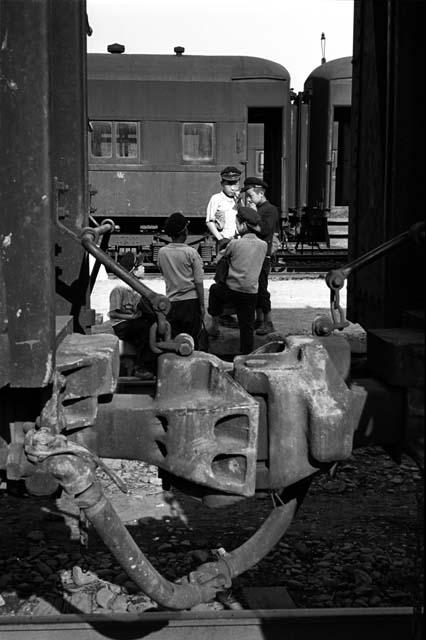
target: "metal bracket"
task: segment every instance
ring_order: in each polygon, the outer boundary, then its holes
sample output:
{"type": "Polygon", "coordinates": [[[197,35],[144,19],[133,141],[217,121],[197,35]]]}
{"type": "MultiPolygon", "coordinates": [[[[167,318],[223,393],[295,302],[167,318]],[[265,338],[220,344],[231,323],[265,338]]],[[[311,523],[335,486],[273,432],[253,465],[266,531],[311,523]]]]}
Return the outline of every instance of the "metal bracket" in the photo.
{"type": "Polygon", "coordinates": [[[69,217],[69,210],[64,206],[60,203],[61,199],[61,194],[64,194],[69,191],[69,186],[64,182],[60,180],[55,176],[53,180],[54,180],[55,206],[56,217],[57,221],[65,219],[69,217]]]}

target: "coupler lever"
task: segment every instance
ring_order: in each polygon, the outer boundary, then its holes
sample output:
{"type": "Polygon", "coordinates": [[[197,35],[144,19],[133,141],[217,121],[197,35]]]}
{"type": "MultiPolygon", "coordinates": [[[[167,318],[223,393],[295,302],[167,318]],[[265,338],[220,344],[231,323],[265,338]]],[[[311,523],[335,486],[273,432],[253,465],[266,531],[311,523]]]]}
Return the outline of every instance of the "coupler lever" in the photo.
{"type": "Polygon", "coordinates": [[[25,450],[28,457],[34,463],[46,461],[48,470],[68,494],[72,496],[77,505],[95,529],[131,579],[136,583],[143,592],[160,605],[172,609],[188,609],[198,604],[212,600],[218,591],[222,591],[231,585],[231,574],[227,563],[221,558],[217,562],[207,563],[188,576],[181,579],[181,584],[172,583],[165,579],[151,564],[136,544],[124,525],[110,502],[104,495],[100,484],[95,477],[94,472],[99,459],[84,447],[69,441],[65,436],[52,434],[49,430],[44,428],[27,432],[25,440],[25,450]]]}

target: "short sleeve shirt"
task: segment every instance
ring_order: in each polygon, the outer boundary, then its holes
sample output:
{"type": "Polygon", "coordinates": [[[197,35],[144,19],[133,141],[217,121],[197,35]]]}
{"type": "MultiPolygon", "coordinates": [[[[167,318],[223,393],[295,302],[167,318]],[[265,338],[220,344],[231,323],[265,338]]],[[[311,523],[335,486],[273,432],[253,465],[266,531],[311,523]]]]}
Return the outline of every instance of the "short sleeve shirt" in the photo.
{"type": "Polygon", "coordinates": [[[193,299],[199,297],[194,283],[202,283],[204,274],[203,265],[200,255],[194,248],[184,243],[172,243],[160,248],[158,255],[158,265],[164,277],[166,285],[166,294],[171,302],[193,299]]]}
{"type": "Polygon", "coordinates": [[[226,284],[231,290],[247,293],[257,293],[259,276],[267,251],[267,243],[259,238],[253,233],[248,233],[243,235],[240,239],[233,239],[227,246],[224,255],[229,257],[229,269],[226,284]]]}
{"type": "Polygon", "coordinates": [[[233,238],[236,233],[236,223],[237,205],[234,198],[227,196],[223,191],[212,196],[207,206],[206,222],[215,222],[216,217],[220,217],[225,223],[221,232],[224,238],[233,238]]]}
{"type": "MultiPolygon", "coordinates": [[[[111,290],[109,302],[110,300],[109,311],[118,311],[126,313],[135,313],[137,310],[137,306],[140,300],[140,295],[131,288],[124,284],[120,284],[111,290]]],[[[124,320],[121,319],[111,319],[111,324],[114,325],[124,320]]]]}

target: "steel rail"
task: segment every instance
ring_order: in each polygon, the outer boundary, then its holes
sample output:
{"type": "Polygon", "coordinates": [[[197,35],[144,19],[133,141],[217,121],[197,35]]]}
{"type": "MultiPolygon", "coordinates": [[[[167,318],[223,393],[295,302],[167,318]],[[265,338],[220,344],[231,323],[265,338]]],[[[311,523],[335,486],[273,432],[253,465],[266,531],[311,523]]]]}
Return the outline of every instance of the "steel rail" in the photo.
{"type": "Polygon", "coordinates": [[[143,640],[249,640],[309,640],[420,640],[423,624],[423,613],[420,619],[415,619],[412,607],[384,608],[238,610],[214,612],[151,612],[139,614],[97,614],[85,615],[69,614],[39,617],[0,617],[0,636],[2,640],[101,640],[122,639],[143,640]]]}

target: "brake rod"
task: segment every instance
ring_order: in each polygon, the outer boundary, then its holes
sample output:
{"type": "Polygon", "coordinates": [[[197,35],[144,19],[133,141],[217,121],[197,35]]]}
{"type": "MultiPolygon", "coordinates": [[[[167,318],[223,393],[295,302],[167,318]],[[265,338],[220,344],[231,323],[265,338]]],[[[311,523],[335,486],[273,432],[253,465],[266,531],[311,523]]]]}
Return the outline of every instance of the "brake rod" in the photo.
{"type": "Polygon", "coordinates": [[[105,220],[97,227],[87,227],[82,229],[80,236],[80,240],[83,247],[98,261],[122,280],[149,302],[155,312],[166,316],[170,309],[170,302],[168,298],[162,294],[158,294],[152,290],[118,264],[107,254],[96,245],[100,237],[106,233],[111,233],[114,229],[114,223],[109,220],[105,220]]]}

